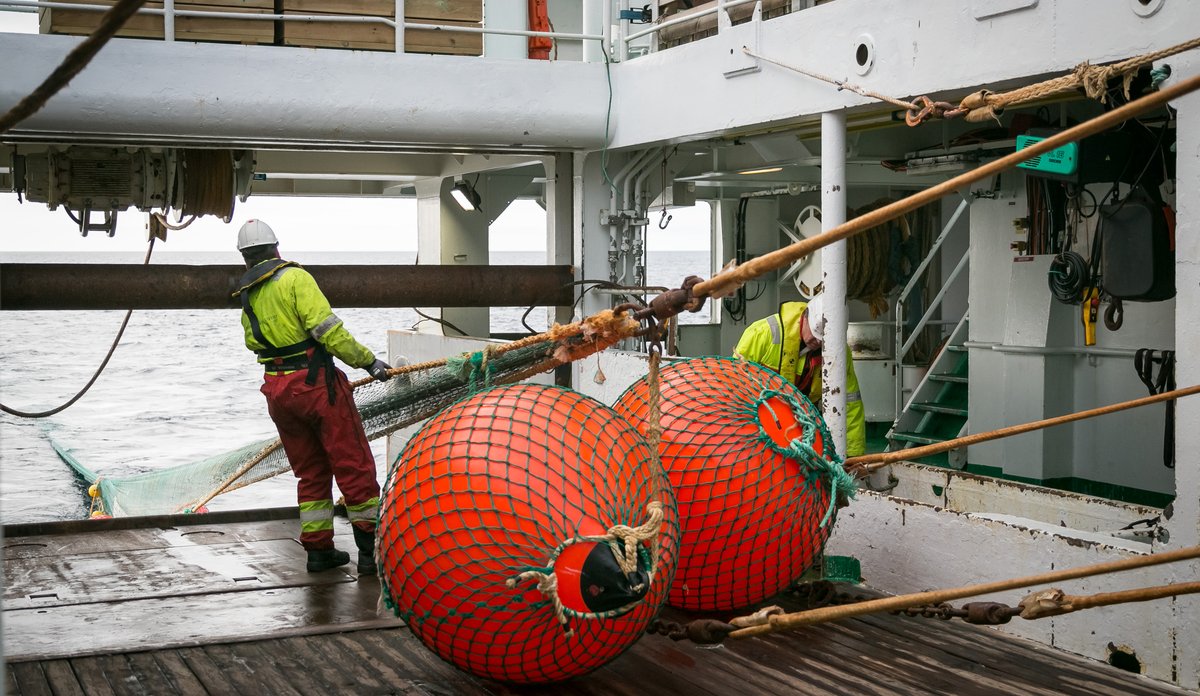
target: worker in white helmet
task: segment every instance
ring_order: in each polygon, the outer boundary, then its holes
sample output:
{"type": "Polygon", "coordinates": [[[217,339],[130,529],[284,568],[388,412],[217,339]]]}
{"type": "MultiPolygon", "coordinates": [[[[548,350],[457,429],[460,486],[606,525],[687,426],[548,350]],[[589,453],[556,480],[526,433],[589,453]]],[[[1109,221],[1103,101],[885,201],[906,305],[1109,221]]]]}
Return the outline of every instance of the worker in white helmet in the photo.
{"type": "Polygon", "coordinates": [[[333,356],[353,367],[365,369],[378,381],[390,379],[389,366],[353,338],[333,310],[312,276],[297,263],[279,258],[277,239],[271,227],[259,220],[249,220],[239,229],[237,245],[248,268],[233,296],[241,299],[245,343],[266,369],[262,391],[297,481],[302,543],[307,552],[307,571],[317,572],[348,564],[350,555],[334,548],[334,505],[332,489],[334,478],[344,497],[358,552],[357,564],[359,575],[375,574],[374,537],[380,490],[376,476],[376,466],[345,374],[333,364],[333,356]]]}
{"type": "MultiPolygon", "coordinates": [[[[778,373],[794,385],[815,404],[820,406],[822,398],[821,375],[823,338],[825,322],[822,311],[823,295],[818,295],[808,303],[796,301],[781,303],[779,312],[752,323],[743,333],[734,351],[734,356],[760,364],[778,373]]],[[[847,457],[865,454],[866,444],[865,413],[850,351],[847,346],[846,406],[847,424],[847,457]]]]}

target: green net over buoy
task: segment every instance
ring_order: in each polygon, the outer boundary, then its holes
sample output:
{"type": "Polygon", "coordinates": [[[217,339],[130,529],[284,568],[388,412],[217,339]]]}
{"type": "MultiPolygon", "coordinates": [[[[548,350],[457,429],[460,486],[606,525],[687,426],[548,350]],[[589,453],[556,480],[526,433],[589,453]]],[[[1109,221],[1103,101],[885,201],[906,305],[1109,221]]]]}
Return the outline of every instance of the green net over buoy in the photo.
{"type": "Polygon", "coordinates": [[[667,480],[637,428],[595,399],[558,387],[515,385],[481,392],[440,412],[412,438],[390,474],[381,502],[377,553],[385,597],[425,645],[454,665],[479,676],[515,683],[552,683],[588,672],[615,658],[643,634],[665,599],[674,569],[679,535],[676,504],[667,480]]]}
{"type": "MultiPolygon", "coordinates": [[[[753,363],[730,358],[708,357],[670,363],[660,373],[661,423],[660,459],[678,499],[682,534],[679,564],[667,604],[691,610],[727,610],[753,605],[781,591],[818,560],[835,521],[837,498],[854,497],[855,486],[834,449],[827,427],[813,403],[779,375],[753,363]]],[[[644,378],[633,384],[618,400],[613,410],[643,428],[650,403],[650,386],[644,378]]]]}

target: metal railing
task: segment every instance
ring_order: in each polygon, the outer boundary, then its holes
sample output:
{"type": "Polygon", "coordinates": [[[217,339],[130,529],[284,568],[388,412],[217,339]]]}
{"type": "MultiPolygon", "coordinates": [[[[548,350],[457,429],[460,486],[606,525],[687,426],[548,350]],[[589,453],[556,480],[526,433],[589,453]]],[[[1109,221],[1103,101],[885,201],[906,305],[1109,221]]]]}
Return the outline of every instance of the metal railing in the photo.
{"type": "MultiPolygon", "coordinates": [[[[933,260],[939,253],[944,243],[960,218],[971,202],[969,198],[964,197],[919,265],[913,272],[908,282],[897,296],[895,310],[895,359],[898,367],[903,368],[904,358],[920,336],[922,331],[939,308],[948,291],[969,263],[969,248],[962,256],[951,273],[914,327],[909,337],[905,340],[904,331],[906,298],[920,283],[933,260]]],[[[904,405],[903,400],[903,370],[899,369],[895,386],[894,400],[897,423],[901,417],[904,405]]]]}
{"type": "MultiPolygon", "coordinates": [[[[603,34],[593,34],[523,30],[409,22],[404,19],[405,0],[395,0],[395,17],[323,14],[288,14],[185,10],[175,9],[174,0],[165,0],[162,8],[140,8],[138,14],[164,17],[164,41],[175,41],[175,18],[209,18],[260,21],[297,21],[330,23],[379,24],[393,28],[396,32],[395,51],[399,54],[405,52],[404,34],[406,29],[533,37],[545,37],[557,40],[599,41],[606,46],[610,40],[607,22],[603,34]]],[[[0,12],[6,8],[21,11],[41,9],[61,9],[100,12],[110,9],[109,5],[60,2],[52,0],[0,0],[0,12]]]]}

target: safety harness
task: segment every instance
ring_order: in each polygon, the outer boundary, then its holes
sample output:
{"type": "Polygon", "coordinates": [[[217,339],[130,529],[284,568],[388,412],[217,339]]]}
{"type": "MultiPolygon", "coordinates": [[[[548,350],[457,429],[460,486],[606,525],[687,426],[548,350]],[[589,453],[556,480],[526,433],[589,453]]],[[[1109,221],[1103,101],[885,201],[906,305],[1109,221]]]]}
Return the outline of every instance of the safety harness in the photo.
{"type": "Polygon", "coordinates": [[[330,405],[335,402],[335,383],[332,357],[321,343],[311,337],[287,346],[275,347],[263,334],[259,320],[250,303],[250,291],[255,287],[271,280],[290,267],[302,268],[299,263],[276,258],[260,263],[247,270],[239,282],[239,288],[232,295],[239,297],[255,340],[267,348],[255,351],[259,358],[271,360],[263,365],[267,371],[308,370],[305,383],[310,386],[315,385],[322,367],[325,367],[325,381],[330,405]]]}

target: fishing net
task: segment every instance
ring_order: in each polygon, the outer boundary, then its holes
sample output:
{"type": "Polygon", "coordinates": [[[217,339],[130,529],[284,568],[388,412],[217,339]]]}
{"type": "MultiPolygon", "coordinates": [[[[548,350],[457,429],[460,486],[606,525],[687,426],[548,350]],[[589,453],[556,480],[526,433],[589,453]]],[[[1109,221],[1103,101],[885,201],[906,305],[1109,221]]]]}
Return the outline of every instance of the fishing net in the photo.
{"type": "Polygon", "coordinates": [[[437,414],[412,438],[389,475],[381,502],[377,548],[384,599],[431,650],[460,668],[483,677],[518,683],[552,683],[591,671],[617,656],[642,635],[664,600],[672,579],[679,533],[676,505],[669,483],[637,428],[599,401],[566,389],[536,385],[514,385],[477,393],[437,414]]]}
{"type": "MultiPolygon", "coordinates": [[[[369,379],[354,383],[354,398],[369,439],[376,439],[426,419],[461,398],[494,385],[519,381],[609,346],[639,329],[637,322],[625,315],[603,312],[580,323],[555,327],[545,334],[453,358],[400,368],[390,381],[379,382],[369,379]]],[[[255,442],[197,462],[124,477],[106,477],[81,464],[66,448],[54,443],[56,451],[93,489],[93,515],[120,516],[165,514],[196,511],[216,495],[243,487],[290,470],[288,461],[278,439],[255,442]]]]}
{"type": "MultiPolygon", "coordinates": [[[[678,568],[667,604],[690,610],[728,610],[755,604],[781,591],[818,560],[834,523],[838,496],[853,497],[854,482],[844,471],[825,423],[812,403],[781,376],[755,364],[730,358],[708,357],[671,363],[660,374],[661,422],[660,459],[678,499],[682,530],[678,568]]],[[[613,407],[616,413],[643,428],[650,408],[650,385],[645,378],[628,388],[613,407]]]]}

